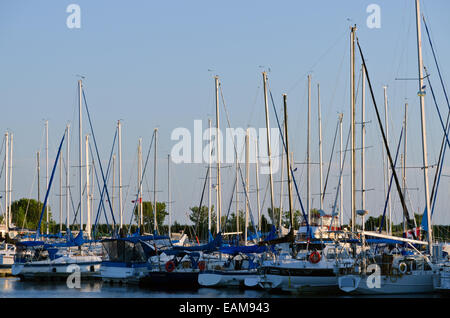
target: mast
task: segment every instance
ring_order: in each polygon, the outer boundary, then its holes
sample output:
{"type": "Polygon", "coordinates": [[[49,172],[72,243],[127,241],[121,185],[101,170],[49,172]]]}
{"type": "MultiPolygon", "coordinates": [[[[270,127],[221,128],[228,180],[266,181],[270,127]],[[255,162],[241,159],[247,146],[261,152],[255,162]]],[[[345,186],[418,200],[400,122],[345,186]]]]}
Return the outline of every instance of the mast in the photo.
{"type": "Polygon", "coordinates": [[[13,133],[11,133],[10,136],[10,156],[9,167],[10,171],[9,176],[9,202],[10,208],[9,206],[8,220],[8,224],[11,225],[12,221],[11,205],[12,203],[12,176],[13,148],[13,133]]]}
{"type": "Polygon", "coordinates": [[[116,154],[114,153],[112,157],[112,192],[111,201],[112,210],[115,211],[114,205],[114,201],[115,185],[115,166],[116,154]]]}
{"type": "MultiPolygon", "coordinates": [[[[403,196],[406,197],[406,164],[407,144],[407,115],[408,103],[405,103],[404,125],[403,132],[404,130],[404,148],[402,161],[403,161],[402,175],[403,187],[403,196]]],[[[407,228],[406,225],[406,220],[404,214],[403,217],[403,233],[406,233],[407,228]]]]}
{"type": "Polygon", "coordinates": [[[169,239],[171,235],[171,223],[172,225],[171,218],[171,203],[170,186],[170,153],[167,158],[168,162],[168,208],[169,222],[168,229],[169,239]]]}
{"type": "MultiPolygon", "coordinates": [[[[384,91],[384,95],[385,115],[385,126],[387,143],[389,144],[389,130],[388,113],[387,92],[387,86],[383,86],[384,91]]],[[[389,234],[392,235],[392,217],[391,202],[389,198],[388,199],[388,205],[389,225],[389,234]]],[[[387,186],[388,186],[390,178],[390,172],[389,167],[390,166],[386,165],[386,178],[387,186]]]]}
{"type": "Polygon", "coordinates": [[[288,131],[287,110],[287,95],[283,93],[284,109],[284,126],[285,130],[286,150],[286,160],[288,183],[289,206],[289,210],[291,227],[290,232],[292,232],[293,234],[294,228],[293,210],[292,212],[293,205],[292,203],[291,178],[289,148],[288,135],[288,131]]]}
{"type": "Polygon", "coordinates": [[[266,128],[267,138],[267,150],[269,162],[269,171],[270,187],[271,203],[272,219],[272,223],[275,224],[274,213],[274,201],[273,178],[272,173],[271,150],[270,130],[269,117],[268,105],[267,84],[267,76],[266,72],[262,72],[263,77],[264,91],[265,113],[266,128]]]}
{"type": "Polygon", "coordinates": [[[85,137],[85,141],[86,155],[85,153],[86,161],[86,190],[87,212],[87,219],[86,230],[88,238],[91,239],[91,202],[92,200],[90,190],[90,178],[89,165],[90,167],[89,160],[89,137],[88,133],[85,137]]]}
{"type": "Polygon", "coordinates": [[[70,129],[69,123],[66,127],[66,233],[68,232],[70,224],[69,214],[70,214],[69,210],[70,194],[69,182],[70,170],[70,159],[69,155],[70,143],[69,133],[70,129]]]}
{"type": "Polygon", "coordinates": [[[215,76],[215,86],[216,108],[216,144],[217,166],[217,218],[217,222],[216,233],[219,233],[221,228],[221,190],[220,167],[220,149],[219,134],[220,130],[219,125],[219,80],[218,76],[215,76]]]}
{"type": "MultiPolygon", "coordinates": [[[[240,216],[239,207],[239,190],[238,192],[239,186],[239,177],[238,179],[239,171],[239,164],[238,159],[239,161],[238,155],[236,150],[235,158],[236,157],[235,181],[236,185],[235,187],[236,205],[236,232],[239,232],[240,227],[239,216],[240,216]]],[[[239,233],[238,234],[238,238],[239,237],[239,233]]]]}
{"type": "MultiPolygon", "coordinates": [[[[307,121],[307,156],[306,160],[307,168],[307,193],[306,208],[308,216],[308,224],[311,224],[310,203],[310,128],[311,106],[311,75],[308,75],[307,80],[308,78],[308,100],[307,121]]],[[[287,153],[287,157],[289,156],[287,153]]]]}
{"type": "Polygon", "coordinates": [[[211,119],[208,119],[209,127],[209,150],[208,148],[209,154],[209,165],[208,170],[209,168],[208,179],[209,184],[208,191],[208,236],[209,238],[209,233],[211,233],[211,219],[212,215],[211,206],[211,199],[212,181],[211,176],[212,172],[211,167],[212,169],[212,153],[211,155],[212,149],[212,143],[211,145],[212,139],[212,124],[211,119]]]}
{"type": "Polygon", "coordinates": [[[343,176],[342,172],[343,168],[343,120],[343,113],[339,113],[339,120],[340,140],[340,160],[339,158],[340,165],[340,169],[341,173],[340,174],[339,186],[340,196],[339,194],[340,200],[339,216],[340,222],[340,227],[342,227],[343,223],[343,176]]]}
{"type": "Polygon", "coordinates": [[[356,187],[355,176],[356,172],[355,147],[355,51],[355,37],[356,26],[351,27],[351,44],[350,48],[351,52],[350,68],[351,78],[351,99],[351,108],[350,112],[351,118],[350,117],[351,127],[351,214],[352,232],[356,231],[355,230],[356,220],[355,191],[356,187]]]}
{"type": "Polygon", "coordinates": [[[154,190],[153,188],[154,194],[154,206],[153,204],[154,210],[153,209],[154,218],[154,233],[156,234],[158,233],[157,220],[157,204],[156,191],[157,171],[157,136],[158,128],[154,128],[155,140],[154,159],[154,190]]]}
{"type": "MultiPolygon", "coordinates": [[[[48,192],[48,152],[48,121],[45,122],[46,140],[46,191],[48,192]]],[[[46,218],[47,222],[46,227],[46,233],[48,236],[49,232],[49,214],[48,205],[46,205],[46,218]]]]}
{"type": "Polygon", "coordinates": [[[362,67],[362,89],[361,122],[361,204],[362,210],[365,210],[365,130],[366,132],[365,123],[365,70],[363,66],[362,67]]]}
{"type": "Polygon", "coordinates": [[[38,203],[40,200],[40,153],[38,150],[37,155],[37,182],[37,195],[38,203]]]}
{"type": "Polygon", "coordinates": [[[83,187],[82,166],[82,159],[83,155],[82,142],[82,80],[78,80],[79,102],[79,190],[80,212],[80,231],[84,230],[83,229],[83,208],[82,193],[83,187]]]}
{"type": "Polygon", "coordinates": [[[317,86],[318,94],[318,115],[319,135],[319,159],[320,179],[320,192],[319,190],[320,196],[320,209],[323,210],[323,197],[322,193],[323,187],[323,176],[322,145],[322,130],[321,115],[320,94],[320,86],[318,82],[317,86]]]}
{"type": "Polygon", "coordinates": [[[8,197],[9,199],[8,192],[8,184],[9,176],[8,178],[9,173],[8,169],[9,155],[9,134],[7,131],[5,134],[5,186],[5,222],[6,230],[7,234],[9,231],[9,208],[8,197]]]}
{"type": "MultiPolygon", "coordinates": [[[[280,175],[281,173],[280,184],[280,199],[279,218],[279,228],[281,229],[282,224],[282,220],[283,202],[283,192],[284,188],[283,179],[284,161],[284,151],[282,151],[281,156],[281,170],[280,175]]],[[[282,124],[284,125],[284,123],[282,124]]],[[[282,127],[284,128],[284,126],[282,127]]]]}
{"type": "Polygon", "coordinates": [[[258,148],[258,140],[256,137],[255,142],[255,149],[256,155],[255,153],[256,163],[255,167],[256,169],[255,173],[256,177],[256,187],[257,201],[258,221],[258,230],[261,231],[261,214],[260,203],[259,184],[259,166],[258,161],[259,163],[258,148]]]}
{"type": "Polygon", "coordinates": [[[423,62],[422,58],[421,37],[420,7],[419,0],[416,0],[416,24],[417,38],[418,60],[419,86],[419,94],[421,113],[422,142],[423,154],[424,191],[425,199],[425,203],[427,215],[427,223],[428,227],[427,232],[427,237],[430,256],[433,254],[432,249],[432,236],[431,213],[429,197],[428,169],[427,154],[426,125],[425,114],[425,102],[423,88],[423,62]]]}
{"type": "Polygon", "coordinates": [[[246,170],[245,168],[246,173],[245,190],[246,195],[245,198],[245,238],[244,236],[245,245],[247,245],[248,233],[249,210],[249,129],[247,128],[246,132],[245,141],[246,145],[245,150],[245,158],[246,170]]]}
{"type": "Polygon", "coordinates": [[[139,138],[138,151],[138,194],[139,192],[138,201],[138,207],[139,223],[139,227],[140,231],[141,231],[143,224],[143,208],[142,195],[143,197],[142,190],[142,138],[139,138]]]}
{"type": "Polygon", "coordinates": [[[121,124],[120,119],[117,124],[118,132],[118,150],[119,156],[118,160],[119,180],[119,203],[120,223],[120,230],[122,229],[123,225],[123,216],[122,195],[122,155],[121,134],[121,124]]]}
{"type": "Polygon", "coordinates": [[[60,223],[59,232],[62,233],[62,227],[63,209],[63,197],[62,199],[63,193],[63,167],[62,154],[59,159],[60,173],[60,193],[59,197],[60,197],[59,203],[60,217],[60,223]]]}

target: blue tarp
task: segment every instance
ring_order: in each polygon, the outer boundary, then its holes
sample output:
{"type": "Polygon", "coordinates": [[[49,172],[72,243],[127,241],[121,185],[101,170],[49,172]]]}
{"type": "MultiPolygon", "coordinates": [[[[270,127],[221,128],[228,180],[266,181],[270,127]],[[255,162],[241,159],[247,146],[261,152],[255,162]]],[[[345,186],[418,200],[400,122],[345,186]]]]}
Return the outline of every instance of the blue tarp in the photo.
{"type": "MultiPolygon", "coordinates": [[[[224,247],[220,248],[220,251],[226,254],[231,254],[246,253],[244,254],[253,253],[262,253],[266,251],[267,250],[267,246],[252,245],[250,246],[232,246],[224,247]]],[[[272,226],[271,230],[268,235],[265,239],[264,241],[269,241],[274,239],[277,237],[276,232],[275,226],[272,226]]]]}
{"type": "Polygon", "coordinates": [[[16,246],[19,246],[32,247],[44,245],[44,242],[42,241],[21,241],[17,243],[16,242],[16,246]]]}
{"type": "Polygon", "coordinates": [[[196,251],[211,252],[215,251],[222,246],[222,236],[221,232],[219,232],[216,237],[213,241],[207,244],[196,246],[173,246],[174,251],[175,250],[188,251],[196,251]]]}
{"type": "Polygon", "coordinates": [[[220,248],[220,252],[227,254],[231,254],[246,253],[244,254],[253,253],[262,253],[266,251],[267,250],[267,246],[263,246],[253,245],[251,246],[236,246],[224,247],[220,248]]]}

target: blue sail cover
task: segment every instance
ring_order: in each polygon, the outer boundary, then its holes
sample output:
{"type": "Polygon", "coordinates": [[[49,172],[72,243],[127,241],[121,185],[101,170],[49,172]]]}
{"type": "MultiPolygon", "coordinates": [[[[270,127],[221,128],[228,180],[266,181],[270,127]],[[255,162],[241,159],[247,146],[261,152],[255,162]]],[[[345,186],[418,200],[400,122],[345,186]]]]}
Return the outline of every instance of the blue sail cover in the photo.
{"type": "Polygon", "coordinates": [[[267,246],[252,245],[250,246],[234,246],[224,247],[220,248],[220,252],[224,253],[225,254],[231,254],[246,253],[244,254],[253,253],[262,253],[266,251],[267,250],[267,246]]]}
{"type": "MultiPolygon", "coordinates": [[[[234,254],[243,253],[247,254],[252,253],[262,253],[266,251],[267,250],[267,246],[262,246],[255,244],[257,245],[243,246],[231,246],[219,248],[221,252],[227,254],[234,254]]],[[[271,230],[268,235],[265,239],[264,241],[269,241],[274,239],[277,237],[276,232],[275,226],[272,226],[271,230]]]]}
{"type": "Polygon", "coordinates": [[[81,231],[80,231],[73,241],[75,245],[76,244],[78,246],[82,245],[84,242],[83,236],[83,232],[81,231]]]}
{"type": "Polygon", "coordinates": [[[221,232],[219,232],[216,237],[213,241],[207,244],[196,246],[173,246],[173,250],[188,251],[196,251],[211,252],[215,251],[222,246],[222,236],[221,232]]]}

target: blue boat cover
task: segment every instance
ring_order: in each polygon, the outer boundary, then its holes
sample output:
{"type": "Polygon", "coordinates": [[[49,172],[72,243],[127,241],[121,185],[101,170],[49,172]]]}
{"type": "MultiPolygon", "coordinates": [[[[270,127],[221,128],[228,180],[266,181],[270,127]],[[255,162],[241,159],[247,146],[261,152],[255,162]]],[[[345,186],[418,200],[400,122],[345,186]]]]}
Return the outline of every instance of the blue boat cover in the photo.
{"type": "Polygon", "coordinates": [[[213,241],[203,245],[195,246],[173,246],[173,250],[188,251],[196,251],[211,252],[215,251],[222,246],[222,236],[221,232],[219,232],[216,237],[213,241]]]}
{"type": "MultiPolygon", "coordinates": [[[[267,246],[262,246],[255,244],[257,245],[243,246],[231,246],[219,248],[221,252],[227,254],[231,254],[246,253],[244,254],[253,253],[262,253],[266,251],[267,250],[267,246]]],[[[268,235],[264,240],[265,241],[273,240],[277,237],[276,232],[275,226],[272,226],[271,230],[268,235]]]]}

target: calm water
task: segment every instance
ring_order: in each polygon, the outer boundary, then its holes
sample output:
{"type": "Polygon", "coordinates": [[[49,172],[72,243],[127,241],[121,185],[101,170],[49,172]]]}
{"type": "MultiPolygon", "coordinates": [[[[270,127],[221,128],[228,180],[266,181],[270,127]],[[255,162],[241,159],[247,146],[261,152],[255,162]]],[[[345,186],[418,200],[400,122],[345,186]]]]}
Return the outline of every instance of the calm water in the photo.
{"type": "MultiPolygon", "coordinates": [[[[281,295],[272,294],[264,291],[254,290],[224,289],[201,288],[197,290],[189,291],[164,291],[143,289],[136,286],[124,286],[104,284],[100,281],[81,281],[81,289],[71,289],[63,282],[53,282],[49,283],[37,282],[22,282],[18,278],[10,277],[0,278],[0,297],[5,298],[88,298],[96,297],[101,298],[176,298],[247,298],[255,298],[266,297],[270,298],[287,297],[305,297],[301,295],[294,296],[285,294],[281,295]]],[[[411,298],[415,297],[438,298],[443,297],[438,294],[425,294],[423,295],[397,295],[394,297],[406,297],[411,298]]],[[[318,295],[308,294],[307,297],[338,297],[347,298],[356,296],[340,295],[318,295]]]]}

